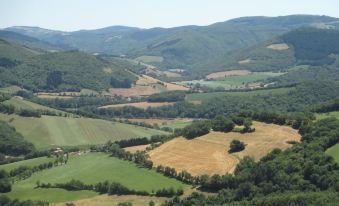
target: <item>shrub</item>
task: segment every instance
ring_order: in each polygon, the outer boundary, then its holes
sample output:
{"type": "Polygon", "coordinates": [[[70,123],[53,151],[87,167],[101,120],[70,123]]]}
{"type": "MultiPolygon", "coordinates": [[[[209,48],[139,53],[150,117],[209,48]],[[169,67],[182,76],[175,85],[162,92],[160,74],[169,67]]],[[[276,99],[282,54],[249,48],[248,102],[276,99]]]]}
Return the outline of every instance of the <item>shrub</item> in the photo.
{"type": "Polygon", "coordinates": [[[241,151],[245,149],[245,143],[238,140],[232,140],[230,146],[229,153],[232,153],[241,151]]]}

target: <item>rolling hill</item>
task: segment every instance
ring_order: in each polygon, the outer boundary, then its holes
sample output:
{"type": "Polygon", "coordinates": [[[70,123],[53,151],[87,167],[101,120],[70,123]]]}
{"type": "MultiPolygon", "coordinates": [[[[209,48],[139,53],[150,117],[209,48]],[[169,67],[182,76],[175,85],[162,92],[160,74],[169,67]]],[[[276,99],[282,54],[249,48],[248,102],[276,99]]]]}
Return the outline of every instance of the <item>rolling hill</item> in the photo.
{"type": "Polygon", "coordinates": [[[33,143],[38,148],[45,148],[59,146],[74,146],[78,145],[101,144],[105,143],[109,140],[117,140],[141,137],[149,137],[158,134],[166,134],[166,132],[132,125],[98,119],[82,118],[61,117],[53,116],[43,116],[40,118],[23,117],[15,115],[8,115],[0,113],[0,120],[6,121],[24,136],[25,140],[33,143]]]}
{"type": "Polygon", "coordinates": [[[235,19],[206,26],[188,26],[169,28],[159,28],[143,29],[131,27],[114,26],[95,30],[84,30],[73,32],[66,32],[49,30],[35,27],[14,27],[6,28],[6,30],[16,32],[58,45],[65,45],[88,52],[94,52],[120,55],[124,54],[134,58],[145,55],[150,55],[164,58],[161,62],[154,62],[155,65],[166,69],[181,69],[198,71],[211,69],[210,64],[226,57],[228,52],[243,48],[249,47],[268,40],[292,30],[302,27],[307,26],[326,28],[334,28],[338,19],[325,16],[297,15],[292,16],[272,17],[247,17],[235,19]]]}
{"type": "Polygon", "coordinates": [[[335,43],[339,41],[339,31],[334,29],[300,28],[277,37],[273,39],[248,48],[237,51],[232,53],[227,57],[219,61],[220,65],[219,66],[215,65],[214,67],[218,67],[220,69],[244,69],[252,71],[286,71],[291,67],[298,65],[304,65],[319,66],[333,64],[336,59],[332,54],[339,54],[339,46],[335,43]]]}

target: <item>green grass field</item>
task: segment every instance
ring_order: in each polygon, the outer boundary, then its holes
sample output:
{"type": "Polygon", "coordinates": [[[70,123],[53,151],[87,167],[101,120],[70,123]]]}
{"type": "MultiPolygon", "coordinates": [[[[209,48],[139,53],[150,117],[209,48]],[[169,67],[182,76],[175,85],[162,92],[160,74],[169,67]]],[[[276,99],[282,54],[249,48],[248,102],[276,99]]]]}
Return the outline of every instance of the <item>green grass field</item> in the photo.
{"type": "Polygon", "coordinates": [[[133,125],[126,124],[97,119],[83,118],[60,117],[56,116],[43,116],[40,118],[24,117],[13,115],[0,114],[0,119],[8,122],[29,141],[33,143],[38,148],[45,148],[59,146],[72,146],[77,145],[100,144],[107,142],[109,140],[117,140],[141,137],[149,137],[156,134],[166,134],[165,132],[133,125]]]}
{"type": "Polygon", "coordinates": [[[288,92],[294,88],[279,88],[275,89],[272,89],[258,90],[242,92],[222,92],[202,93],[196,93],[188,94],[185,98],[186,101],[207,101],[214,98],[218,97],[229,96],[236,96],[234,97],[241,96],[261,95],[272,94],[284,94],[288,92]]]}
{"type": "Polygon", "coordinates": [[[0,170],[5,170],[9,172],[11,170],[21,166],[36,166],[44,163],[53,162],[54,160],[54,158],[42,157],[38,157],[40,158],[37,158],[26,160],[16,162],[8,164],[2,165],[0,165],[0,170]]]}
{"type": "Polygon", "coordinates": [[[158,125],[162,128],[164,127],[168,127],[174,129],[180,129],[186,127],[186,126],[191,124],[191,122],[176,122],[174,123],[166,124],[162,125],[158,125]]]}
{"type": "Polygon", "coordinates": [[[23,89],[19,88],[21,87],[15,86],[8,86],[10,87],[6,87],[0,88],[0,93],[4,93],[13,94],[23,89]]]}
{"type": "Polygon", "coordinates": [[[319,120],[331,117],[339,118],[339,111],[333,111],[335,112],[324,113],[320,113],[316,114],[316,119],[319,120]]]}
{"type": "Polygon", "coordinates": [[[339,162],[339,143],[335,145],[330,148],[326,151],[326,155],[327,154],[333,157],[338,164],[339,162]]]}
{"type": "Polygon", "coordinates": [[[16,109],[21,110],[19,109],[34,110],[45,110],[52,111],[60,113],[65,113],[65,112],[52,108],[48,107],[32,102],[25,100],[20,97],[15,96],[10,99],[3,102],[6,105],[13,105],[16,109]]]}
{"type": "Polygon", "coordinates": [[[171,187],[176,188],[187,188],[188,186],[174,179],[166,177],[154,171],[138,167],[134,164],[129,162],[120,160],[102,153],[90,153],[80,156],[71,156],[67,165],[60,166],[33,174],[30,178],[14,183],[12,192],[8,193],[8,196],[12,198],[24,199],[41,200],[52,202],[61,202],[74,200],[98,195],[97,193],[89,191],[83,191],[71,192],[60,189],[34,189],[37,181],[45,183],[60,183],[67,182],[73,179],[80,180],[87,184],[93,184],[107,180],[119,182],[129,188],[139,190],[144,190],[151,192],[158,189],[171,187]]]}
{"type": "Polygon", "coordinates": [[[188,81],[178,82],[178,84],[185,85],[196,84],[198,83],[203,86],[206,86],[214,88],[219,87],[223,87],[226,89],[245,88],[245,84],[261,81],[266,79],[270,77],[274,77],[283,74],[283,73],[263,72],[259,72],[257,73],[252,73],[248,75],[240,76],[235,76],[223,77],[212,80],[206,81],[208,80],[198,80],[188,81]]]}

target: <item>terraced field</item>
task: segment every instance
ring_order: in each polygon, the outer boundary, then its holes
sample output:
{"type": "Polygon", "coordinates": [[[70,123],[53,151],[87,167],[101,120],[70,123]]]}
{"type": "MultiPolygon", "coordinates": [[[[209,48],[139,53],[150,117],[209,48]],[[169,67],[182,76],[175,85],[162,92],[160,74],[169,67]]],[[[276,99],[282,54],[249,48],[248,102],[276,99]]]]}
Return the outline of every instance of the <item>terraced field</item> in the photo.
{"type": "Polygon", "coordinates": [[[40,118],[24,117],[13,115],[0,114],[0,120],[4,120],[8,122],[29,141],[33,143],[38,148],[42,148],[60,146],[64,146],[96,144],[101,144],[106,142],[109,140],[117,140],[141,137],[149,137],[156,134],[166,134],[165,132],[157,130],[126,124],[97,119],[83,118],[60,117],[54,116],[43,116],[40,118]]]}

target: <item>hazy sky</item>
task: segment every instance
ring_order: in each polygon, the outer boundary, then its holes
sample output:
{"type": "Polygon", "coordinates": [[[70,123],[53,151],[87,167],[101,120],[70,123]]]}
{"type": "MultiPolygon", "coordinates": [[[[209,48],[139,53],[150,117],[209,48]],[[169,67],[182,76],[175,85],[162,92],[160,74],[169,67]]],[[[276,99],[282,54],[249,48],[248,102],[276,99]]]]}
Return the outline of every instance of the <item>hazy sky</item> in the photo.
{"type": "Polygon", "coordinates": [[[113,25],[120,25],[133,26],[145,28],[156,27],[170,27],[184,25],[205,25],[230,19],[243,16],[276,16],[294,14],[313,14],[334,16],[339,18],[339,0],[165,0],[58,0],[0,0],[0,28],[18,25],[32,26],[69,31],[84,29],[89,29],[100,28],[113,25]]]}

